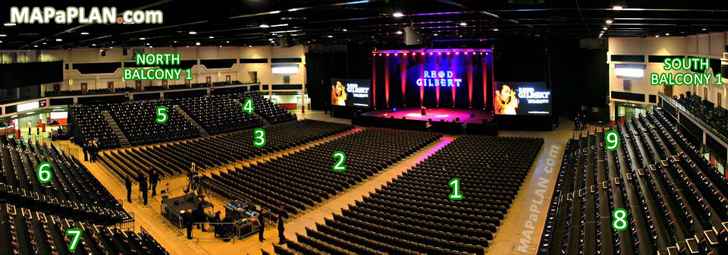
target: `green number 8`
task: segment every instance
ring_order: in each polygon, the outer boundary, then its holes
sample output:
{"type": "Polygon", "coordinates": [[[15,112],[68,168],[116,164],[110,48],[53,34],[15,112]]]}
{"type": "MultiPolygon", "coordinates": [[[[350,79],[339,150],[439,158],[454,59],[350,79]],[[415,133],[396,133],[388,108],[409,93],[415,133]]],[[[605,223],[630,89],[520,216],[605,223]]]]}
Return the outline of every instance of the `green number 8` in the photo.
{"type": "Polygon", "coordinates": [[[617,231],[622,231],[628,228],[628,224],[627,220],[628,214],[626,210],[622,208],[616,208],[612,213],[612,219],[613,217],[612,225],[613,229],[617,231]]]}

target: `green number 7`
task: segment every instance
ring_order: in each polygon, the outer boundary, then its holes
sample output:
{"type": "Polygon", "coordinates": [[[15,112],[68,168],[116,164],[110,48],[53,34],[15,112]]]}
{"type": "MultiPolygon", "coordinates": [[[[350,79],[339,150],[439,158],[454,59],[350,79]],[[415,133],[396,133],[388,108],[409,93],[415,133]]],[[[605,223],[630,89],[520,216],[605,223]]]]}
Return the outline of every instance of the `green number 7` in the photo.
{"type": "Polygon", "coordinates": [[[83,235],[83,230],[79,228],[71,228],[66,230],[64,235],[70,238],[70,243],[68,244],[68,248],[71,253],[74,253],[83,235]]]}

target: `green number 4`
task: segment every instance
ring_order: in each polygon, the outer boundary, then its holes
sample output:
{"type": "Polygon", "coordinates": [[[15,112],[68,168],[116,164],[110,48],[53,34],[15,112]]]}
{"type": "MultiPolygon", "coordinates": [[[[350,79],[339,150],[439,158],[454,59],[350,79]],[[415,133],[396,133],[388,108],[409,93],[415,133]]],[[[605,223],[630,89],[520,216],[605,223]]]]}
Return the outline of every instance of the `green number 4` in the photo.
{"type": "Polygon", "coordinates": [[[334,163],[332,167],[332,171],[335,172],[342,173],[346,171],[346,156],[344,152],[340,151],[335,151],[332,156],[334,159],[334,163]]]}
{"type": "Polygon", "coordinates": [[[628,228],[628,220],[627,222],[628,213],[625,209],[621,208],[615,208],[612,213],[612,226],[614,230],[618,231],[622,231],[628,228]]]}
{"type": "Polygon", "coordinates": [[[246,98],[243,105],[243,112],[247,113],[248,114],[252,114],[254,110],[254,107],[253,102],[251,98],[246,98]]]}
{"type": "Polygon", "coordinates": [[[68,248],[71,253],[74,253],[83,235],[83,230],[79,228],[71,228],[66,230],[64,235],[70,239],[70,243],[68,244],[68,248]]]}
{"type": "Polygon", "coordinates": [[[168,113],[168,108],[165,106],[157,106],[156,109],[156,115],[155,122],[158,124],[166,124],[169,118],[168,113]]]}
{"type": "Polygon", "coordinates": [[[616,150],[619,146],[620,145],[619,134],[616,130],[610,130],[605,133],[605,135],[606,149],[610,151],[616,150]]]}
{"type": "Polygon", "coordinates": [[[452,201],[456,201],[461,200],[463,199],[463,195],[461,191],[461,183],[459,178],[452,178],[448,183],[449,187],[451,188],[451,192],[449,195],[449,199],[452,201]]]}

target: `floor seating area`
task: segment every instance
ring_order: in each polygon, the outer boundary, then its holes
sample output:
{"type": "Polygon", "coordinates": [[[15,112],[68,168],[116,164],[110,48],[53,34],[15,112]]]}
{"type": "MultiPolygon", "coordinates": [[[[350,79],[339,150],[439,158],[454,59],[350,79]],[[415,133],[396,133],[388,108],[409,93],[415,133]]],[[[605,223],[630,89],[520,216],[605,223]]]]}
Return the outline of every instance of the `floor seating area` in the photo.
{"type": "Polygon", "coordinates": [[[202,97],[195,97],[176,100],[173,102],[179,105],[183,110],[206,130],[210,134],[215,134],[245,129],[262,125],[262,121],[257,116],[250,114],[245,114],[242,110],[241,103],[226,96],[206,96],[202,97]]]}
{"type": "Polygon", "coordinates": [[[205,180],[207,188],[227,198],[251,200],[277,213],[284,212],[291,216],[332,196],[366,179],[438,139],[440,135],[433,133],[384,129],[366,129],[329,142],[317,145],[308,149],[247,168],[240,168],[219,174],[214,174],[205,180]],[[333,152],[340,151],[346,154],[346,170],[342,172],[334,172],[332,168],[334,164],[333,152]]]}
{"type": "Polygon", "coordinates": [[[215,167],[241,160],[248,159],[275,151],[299,145],[350,129],[350,125],[339,124],[309,120],[283,123],[266,127],[267,139],[267,145],[261,148],[253,147],[253,130],[250,129],[213,136],[164,144],[142,147],[137,147],[113,151],[105,151],[100,154],[100,162],[120,177],[128,176],[148,175],[153,168],[162,176],[172,176],[186,173],[193,162],[202,169],[215,167]]]}
{"type": "Polygon", "coordinates": [[[274,245],[275,254],[483,254],[527,174],[543,143],[543,139],[486,137],[482,136],[464,136],[457,139],[427,159],[367,197],[346,209],[341,213],[325,219],[325,224],[316,224],[316,229],[306,229],[306,235],[297,235],[297,242],[288,242],[287,246],[274,245]],[[456,177],[460,179],[463,199],[458,201],[449,200],[450,189],[449,181],[456,177]]]}
{"type": "Polygon", "coordinates": [[[172,107],[175,105],[169,101],[139,101],[135,102],[129,102],[108,105],[109,111],[116,122],[125,134],[131,145],[137,145],[184,139],[198,136],[198,130],[172,107]],[[166,124],[158,124],[155,122],[156,114],[156,108],[163,105],[167,107],[169,119],[166,124]]]}
{"type": "Polygon", "coordinates": [[[677,99],[679,103],[692,113],[720,132],[725,136],[728,137],[728,111],[720,106],[716,107],[714,103],[704,100],[700,96],[688,94],[686,95],[681,95],[677,99]]]}
{"type": "Polygon", "coordinates": [[[620,145],[613,151],[605,150],[604,133],[599,132],[571,140],[568,144],[549,211],[538,254],[728,254],[728,182],[699,155],[699,149],[684,136],[661,109],[655,109],[652,113],[630,120],[616,128],[620,135],[620,145]],[[627,211],[627,228],[621,231],[613,227],[613,212],[618,207],[627,211]]]}
{"type": "Polygon", "coordinates": [[[0,203],[0,254],[130,254],[168,254],[152,237],[144,233],[136,233],[112,227],[91,224],[87,222],[69,219],[59,215],[51,214],[42,211],[34,210],[11,204],[0,203]],[[66,236],[65,230],[77,228],[83,231],[75,251],[71,253],[69,249],[73,236],[66,236]]]}
{"type": "Polygon", "coordinates": [[[105,107],[97,105],[91,105],[87,106],[83,105],[71,105],[69,111],[69,124],[71,127],[75,143],[81,144],[91,139],[98,139],[100,148],[103,149],[119,147],[119,141],[108,124],[100,113],[101,111],[106,109],[105,107]]]}
{"type": "Polygon", "coordinates": [[[74,158],[58,150],[54,147],[47,147],[36,144],[28,144],[2,139],[0,146],[0,159],[2,166],[0,170],[0,193],[5,201],[12,201],[19,205],[30,208],[40,208],[47,212],[67,213],[77,218],[83,218],[93,222],[110,224],[122,222],[130,218],[121,205],[95,177],[82,165],[74,158]],[[50,183],[42,184],[37,176],[38,166],[44,162],[49,162],[52,166],[51,170],[52,176],[50,183]]]}
{"type": "Polygon", "coordinates": [[[264,118],[270,123],[277,123],[289,121],[296,120],[296,116],[290,113],[286,110],[282,108],[277,106],[272,102],[261,95],[256,91],[252,91],[241,94],[235,94],[235,97],[240,100],[241,104],[247,98],[252,98],[254,105],[254,109],[256,113],[264,118]]]}

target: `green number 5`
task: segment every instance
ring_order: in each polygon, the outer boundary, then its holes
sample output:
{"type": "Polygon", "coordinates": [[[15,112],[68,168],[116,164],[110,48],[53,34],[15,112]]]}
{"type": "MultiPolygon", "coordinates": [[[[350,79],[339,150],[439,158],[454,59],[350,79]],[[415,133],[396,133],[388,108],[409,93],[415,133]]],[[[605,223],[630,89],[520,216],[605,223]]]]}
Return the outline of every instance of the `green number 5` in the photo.
{"type": "Polygon", "coordinates": [[[169,118],[168,115],[168,108],[165,106],[157,106],[156,111],[156,115],[155,122],[158,124],[166,124],[169,118]]]}

